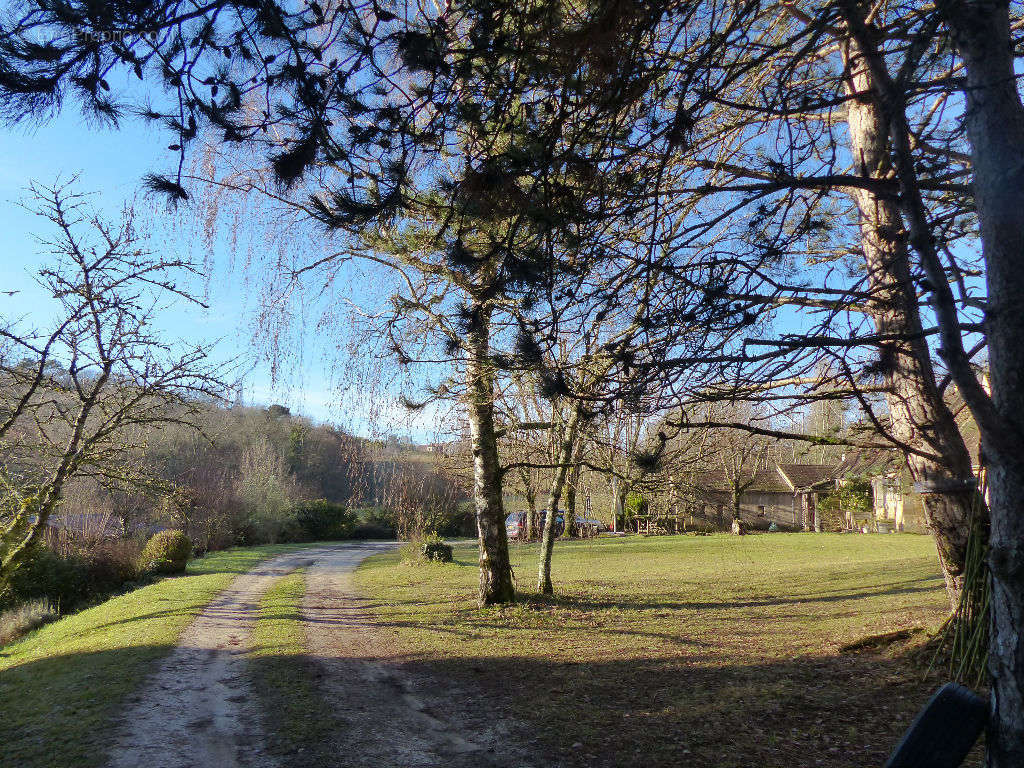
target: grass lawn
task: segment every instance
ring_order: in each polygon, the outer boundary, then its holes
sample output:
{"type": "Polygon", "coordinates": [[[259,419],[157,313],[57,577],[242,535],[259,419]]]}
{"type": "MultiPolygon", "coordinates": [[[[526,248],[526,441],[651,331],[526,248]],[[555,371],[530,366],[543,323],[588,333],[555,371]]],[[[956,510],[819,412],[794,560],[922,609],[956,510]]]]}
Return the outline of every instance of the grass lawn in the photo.
{"type": "Polygon", "coordinates": [[[111,720],[122,708],[124,698],[139,686],[155,661],[170,651],[191,619],[238,575],[251,569],[263,558],[310,545],[279,545],[215,552],[189,564],[187,575],[166,579],[115,598],[44,627],[0,650],[0,765],[24,768],[85,768],[101,765],[111,744],[111,720]]]}
{"type": "Polygon", "coordinates": [[[522,599],[513,607],[479,611],[472,606],[478,577],[474,545],[458,545],[454,564],[403,565],[395,553],[365,560],[355,577],[372,600],[375,620],[392,654],[422,672],[482,685],[498,709],[533,727],[538,740],[564,765],[708,766],[712,767],[879,766],[939,680],[906,661],[905,646],[842,654],[839,647],[867,635],[914,627],[934,628],[943,619],[946,600],[931,538],[911,535],[778,534],[735,537],[725,535],[587,540],[555,545],[554,576],[558,597],[545,599],[533,594],[537,545],[513,546],[513,564],[522,599]]]}

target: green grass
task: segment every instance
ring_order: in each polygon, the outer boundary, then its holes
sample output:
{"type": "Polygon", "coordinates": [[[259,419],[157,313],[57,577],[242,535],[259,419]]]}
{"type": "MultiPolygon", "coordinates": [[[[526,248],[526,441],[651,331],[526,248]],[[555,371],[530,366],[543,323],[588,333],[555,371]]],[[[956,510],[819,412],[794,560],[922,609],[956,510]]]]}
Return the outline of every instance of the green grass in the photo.
{"type": "Polygon", "coordinates": [[[284,765],[316,765],[332,763],[331,736],[338,724],[315,683],[316,675],[306,654],[308,650],[305,624],[301,618],[300,608],[305,592],[304,571],[298,570],[282,578],[271,587],[261,601],[248,657],[252,667],[256,693],[262,709],[270,742],[269,749],[284,765]]]}
{"type": "Polygon", "coordinates": [[[892,649],[841,655],[839,646],[867,635],[940,623],[947,606],[932,541],[922,536],[780,534],[740,537],[724,535],[589,540],[555,545],[555,599],[533,595],[537,545],[513,547],[513,566],[522,595],[516,606],[480,611],[472,607],[478,577],[473,546],[458,546],[453,566],[402,564],[394,553],[371,558],[357,571],[357,582],[375,602],[375,623],[398,644],[397,652],[420,671],[479,685],[566,764],[670,766],[864,766],[880,764],[935,684],[892,649]]]}
{"type": "Polygon", "coordinates": [[[125,697],[138,687],[156,660],[168,653],[192,618],[238,575],[251,569],[263,558],[309,545],[278,545],[216,552],[189,564],[186,575],[163,580],[115,598],[44,627],[0,650],[0,765],[24,768],[86,768],[103,764],[110,744],[112,718],[121,710],[125,697]]]}
{"type": "MultiPolygon", "coordinates": [[[[487,709],[525,725],[516,737],[536,744],[563,766],[659,766],[860,768],[880,764],[936,683],[906,661],[899,646],[843,655],[838,647],[864,636],[910,627],[938,625],[947,607],[932,542],[924,536],[784,535],[600,539],[556,544],[554,574],[558,596],[548,599],[532,593],[538,546],[513,546],[513,563],[521,594],[515,606],[483,610],[473,607],[478,576],[474,543],[459,543],[453,565],[402,563],[397,552],[365,560],[356,575],[378,629],[377,655],[449,685],[473,687],[487,694],[487,709]]],[[[111,742],[111,725],[125,698],[174,644],[193,616],[235,577],[265,557],[308,544],[219,552],[192,564],[187,575],[158,582],[42,628],[0,651],[0,764],[30,768],[102,765],[111,742]]],[[[305,589],[302,573],[281,578],[262,599],[250,656],[257,694],[267,716],[272,751],[283,765],[331,764],[336,702],[325,701],[311,664],[299,608],[305,589]]]]}

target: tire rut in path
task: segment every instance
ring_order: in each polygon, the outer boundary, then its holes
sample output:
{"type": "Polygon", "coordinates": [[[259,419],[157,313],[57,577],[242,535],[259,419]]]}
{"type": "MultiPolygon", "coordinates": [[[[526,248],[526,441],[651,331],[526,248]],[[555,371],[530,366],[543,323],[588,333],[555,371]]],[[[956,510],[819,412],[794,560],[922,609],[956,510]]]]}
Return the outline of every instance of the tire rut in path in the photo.
{"type": "Polygon", "coordinates": [[[306,570],[306,593],[302,611],[307,624],[307,641],[312,658],[322,666],[321,685],[325,696],[337,705],[337,715],[344,725],[337,732],[338,765],[354,768],[441,766],[448,768],[528,768],[542,763],[524,749],[523,727],[493,711],[480,690],[463,690],[405,663],[380,649],[382,631],[370,619],[367,600],[353,586],[352,572],[366,554],[355,550],[336,550],[323,557],[306,570]]]}
{"type": "Polygon", "coordinates": [[[187,628],[176,647],[147,680],[142,689],[129,698],[129,704],[114,735],[115,742],[110,755],[109,768],[276,768],[276,762],[265,753],[258,704],[252,695],[245,656],[262,596],[277,579],[334,551],[335,547],[320,547],[298,551],[264,561],[253,570],[236,578],[187,628]]]}
{"type": "Polygon", "coordinates": [[[381,655],[373,637],[380,632],[370,621],[365,600],[353,589],[352,572],[365,557],[394,548],[394,542],[369,542],[307,549],[270,559],[238,578],[198,615],[182,636],[177,647],[159,665],[140,690],[131,696],[115,734],[108,768],[282,768],[276,758],[268,753],[263,714],[255,697],[246,658],[262,595],[283,575],[305,566],[307,588],[302,607],[310,656],[324,673],[318,676],[321,692],[334,707],[341,725],[333,739],[338,768],[386,768],[432,766],[448,768],[527,768],[544,764],[518,745],[526,744],[521,726],[479,708],[481,691],[442,687],[427,674],[414,672],[386,654],[381,655]]]}

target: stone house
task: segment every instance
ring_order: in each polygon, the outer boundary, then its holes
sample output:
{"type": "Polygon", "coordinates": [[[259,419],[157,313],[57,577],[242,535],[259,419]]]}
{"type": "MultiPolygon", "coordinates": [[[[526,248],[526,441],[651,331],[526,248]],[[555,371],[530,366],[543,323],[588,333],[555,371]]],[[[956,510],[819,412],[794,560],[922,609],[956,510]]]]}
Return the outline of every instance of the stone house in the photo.
{"type": "MultiPolygon", "coordinates": [[[[740,517],[748,523],[763,520],[790,529],[815,530],[820,524],[817,510],[819,497],[825,495],[836,487],[836,482],[844,468],[843,464],[817,464],[777,463],[769,467],[756,471],[740,497],[740,517]]],[[[694,512],[721,525],[727,524],[732,515],[729,484],[723,472],[715,470],[704,473],[693,481],[691,495],[694,512]]]]}

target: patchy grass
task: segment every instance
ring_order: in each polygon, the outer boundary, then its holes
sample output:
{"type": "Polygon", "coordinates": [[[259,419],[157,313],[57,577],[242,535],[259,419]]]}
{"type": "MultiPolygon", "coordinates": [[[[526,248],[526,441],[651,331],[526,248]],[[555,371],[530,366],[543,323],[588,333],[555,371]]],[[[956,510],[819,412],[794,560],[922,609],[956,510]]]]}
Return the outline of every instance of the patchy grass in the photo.
{"type": "Polygon", "coordinates": [[[552,599],[531,594],[538,546],[514,546],[513,563],[522,597],[516,606],[480,611],[472,607],[478,577],[474,546],[458,545],[454,565],[403,565],[395,553],[365,560],[356,575],[357,583],[374,601],[374,620],[389,639],[390,653],[426,673],[482,686],[501,710],[529,724],[548,751],[562,764],[793,768],[797,766],[859,767],[880,764],[938,682],[908,665],[895,645],[850,655],[838,649],[862,637],[938,625],[948,607],[931,538],[907,535],[780,534],[740,537],[724,535],[586,540],[556,544],[554,578],[559,595],[552,599]]]}
{"type": "Polygon", "coordinates": [[[316,685],[317,673],[314,662],[306,656],[308,649],[305,625],[299,610],[306,590],[304,570],[297,570],[277,581],[261,600],[258,617],[253,633],[249,655],[252,665],[255,688],[264,716],[270,751],[286,766],[331,765],[337,756],[331,754],[331,734],[339,725],[316,685]]]}
{"type": "Polygon", "coordinates": [[[190,563],[186,575],[165,579],[45,626],[0,651],[0,765],[24,768],[88,768],[103,764],[111,741],[110,727],[126,696],[142,683],[153,662],[168,653],[192,618],[238,575],[249,570],[266,557],[310,545],[304,544],[235,549],[214,553],[190,563]]]}

